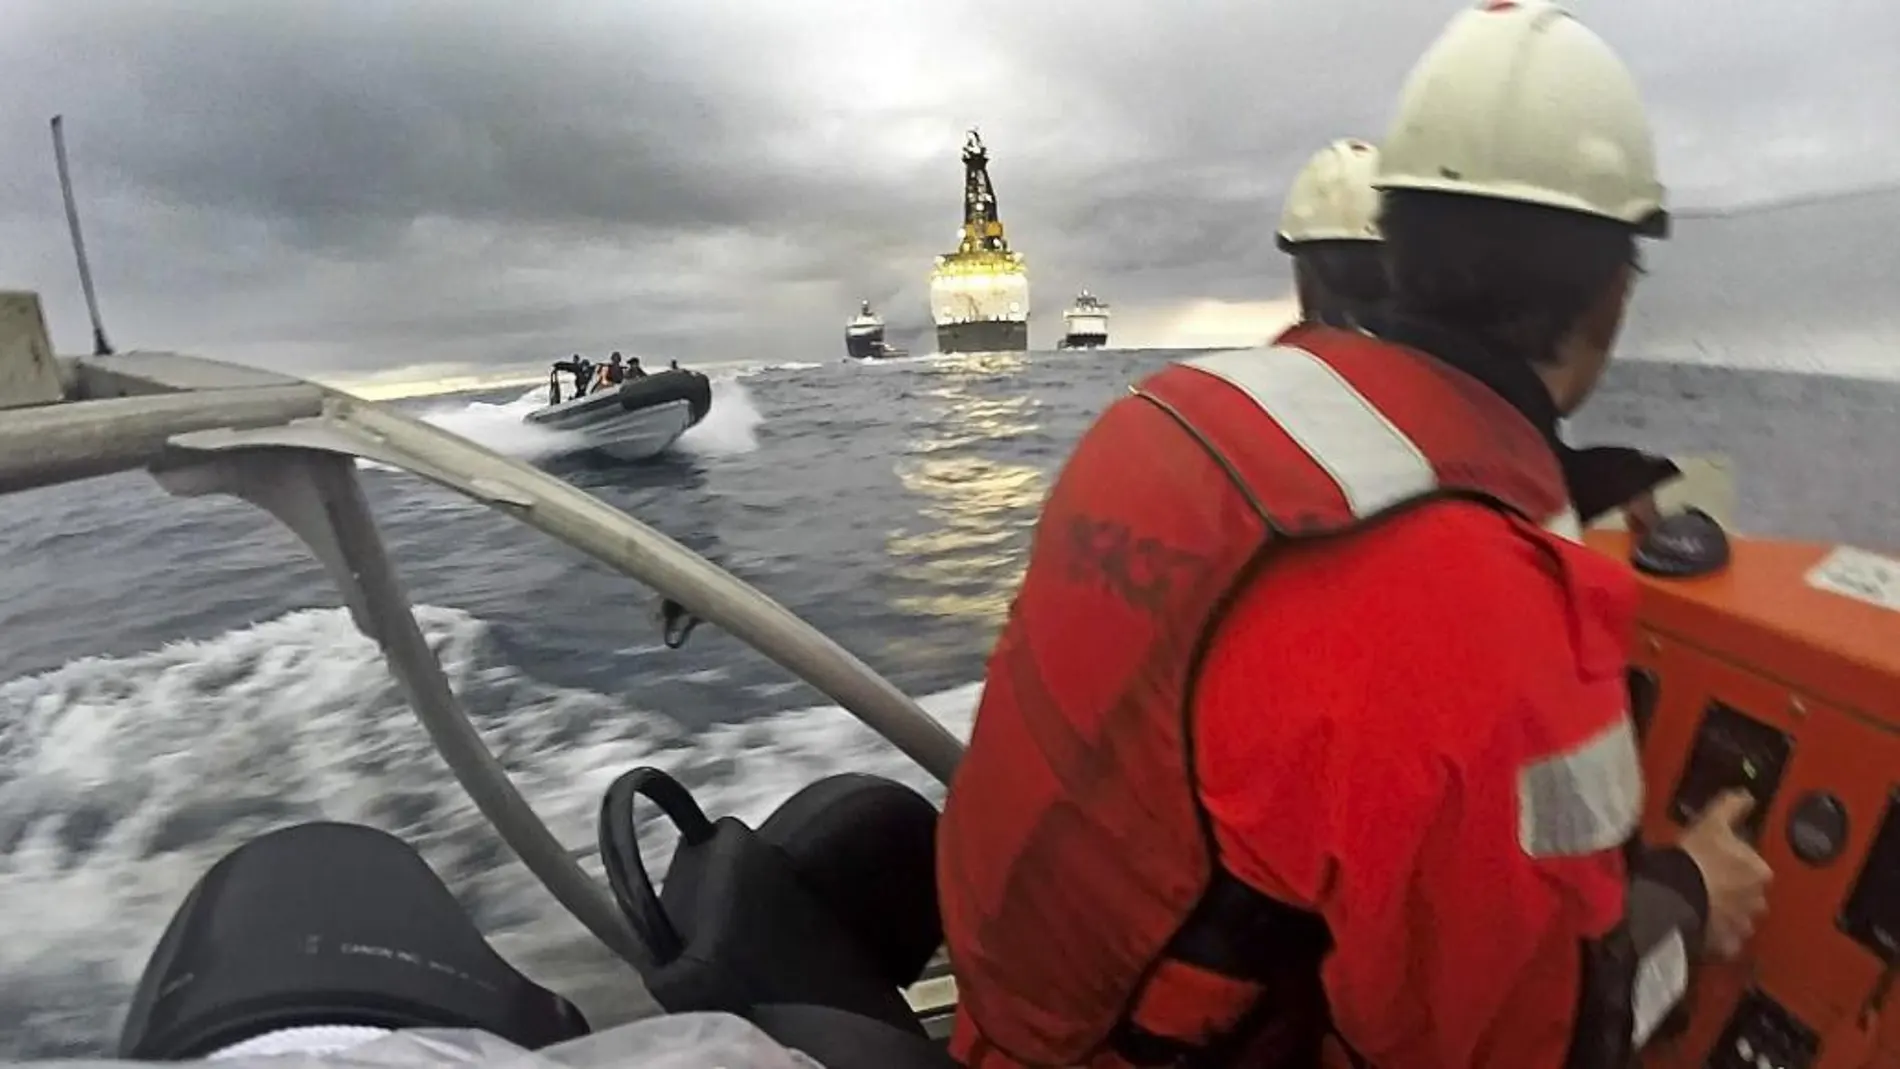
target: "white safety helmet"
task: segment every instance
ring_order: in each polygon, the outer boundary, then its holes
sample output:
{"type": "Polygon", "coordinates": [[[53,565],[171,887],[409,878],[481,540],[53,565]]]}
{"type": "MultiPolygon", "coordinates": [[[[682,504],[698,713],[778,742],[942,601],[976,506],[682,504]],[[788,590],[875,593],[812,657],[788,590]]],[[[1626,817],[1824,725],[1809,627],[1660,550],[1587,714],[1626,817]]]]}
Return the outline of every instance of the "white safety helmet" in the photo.
{"type": "Polygon", "coordinates": [[[1632,75],[1605,42],[1563,9],[1545,0],[1488,0],[1454,18],[1409,74],[1382,150],[1375,185],[1380,189],[1405,189],[1462,194],[1550,206],[1624,222],[1653,238],[1667,235],[1663,188],[1657,176],[1653,136],[1632,75]]]}
{"type": "Polygon", "coordinates": [[[1379,195],[1372,183],[1379,156],[1376,146],[1359,139],[1339,139],[1314,154],[1296,176],[1286,198],[1277,235],[1277,244],[1283,251],[1301,243],[1317,241],[1378,241],[1382,238],[1378,228],[1379,195]]]}

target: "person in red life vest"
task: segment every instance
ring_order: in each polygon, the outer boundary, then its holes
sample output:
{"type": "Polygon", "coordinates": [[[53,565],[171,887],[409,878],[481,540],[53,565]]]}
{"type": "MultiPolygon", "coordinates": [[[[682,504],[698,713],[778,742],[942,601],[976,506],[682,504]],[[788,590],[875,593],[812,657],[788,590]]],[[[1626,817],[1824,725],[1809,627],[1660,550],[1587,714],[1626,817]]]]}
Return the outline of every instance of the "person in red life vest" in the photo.
{"type": "Polygon", "coordinates": [[[1624,678],[1637,598],[1629,568],[1582,546],[1555,428],[1590,394],[1610,354],[1634,276],[1637,238],[1667,233],[1651,135],[1631,75],[1599,37],[1548,3],[1493,1],[1454,20],[1413,70],[1377,162],[1391,302],[1355,330],[1306,324],[1264,350],[1202,354],[1147,377],[1085,433],[1050,493],[938,831],[939,892],[960,1001],[951,1052],[971,1069],[1212,1065],[1263,1067],[1357,1064],[1389,1069],[1621,1069],[1683,993],[1694,953],[1735,954],[1765,905],[1766,864],[1735,834],[1747,797],[1724,795],[1669,849],[1633,850],[1643,790],[1624,678]]]}
{"type": "Polygon", "coordinates": [[[1297,174],[1284,202],[1275,244],[1292,259],[1301,322],[1351,328],[1363,312],[1376,308],[1386,298],[1388,286],[1381,254],[1377,217],[1380,197],[1371,184],[1378,157],[1377,150],[1370,142],[1351,138],[1336,140],[1313,155],[1297,174]]]}

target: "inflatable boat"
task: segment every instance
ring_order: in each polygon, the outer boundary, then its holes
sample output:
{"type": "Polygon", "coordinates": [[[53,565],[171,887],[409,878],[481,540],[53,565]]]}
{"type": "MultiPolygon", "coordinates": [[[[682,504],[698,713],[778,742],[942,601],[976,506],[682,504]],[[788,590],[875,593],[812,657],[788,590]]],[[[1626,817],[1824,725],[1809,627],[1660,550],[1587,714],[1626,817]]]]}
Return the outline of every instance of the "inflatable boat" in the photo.
{"type": "MultiPolygon", "coordinates": [[[[698,621],[719,627],[807,681],[946,783],[963,746],[892,684],[783,606],[652,528],[572,486],[395,410],[283,375],[166,353],[53,359],[35,294],[0,294],[0,360],[0,495],[142,468],[174,495],[228,494],[262,508],[296,533],[336,582],[356,624],[375,642],[438,749],[482,813],[561,904],[628,965],[628,987],[651,996],[615,1021],[588,1022],[570,1001],[523,976],[491,950],[439,879],[406,844],[380,831],[325,822],[284,828],[242,846],[204,876],[158,944],[126,1018],[120,1058],[179,1061],[235,1049],[226,1069],[265,1069],[269,1052],[246,1045],[300,1030],[343,1045],[378,1034],[348,1064],[551,1067],[740,1066],[764,1069],[941,1069],[952,1065],[941,1038],[957,992],[940,959],[932,848],[936,807],[912,789],[875,776],[837,775],[807,786],[758,827],[702,810],[681,783],[657,768],[626,769],[603,796],[597,832],[606,885],[590,876],[517,791],[469,721],[414,617],[359,485],[355,457],[403,469],[533,526],[658,592],[667,644],[684,642],[698,621]],[[658,806],[680,833],[669,868],[649,875],[630,813],[637,798],[658,806]]],[[[1873,1069],[1900,1064],[1900,1012],[1885,1005],[1900,969],[1900,559],[1853,547],[1727,535],[1699,541],[1693,567],[1649,569],[1627,683],[1649,789],[1643,835],[1664,842],[1715,792],[1739,786],[1757,797],[1757,845],[1777,872],[1767,918],[1738,963],[1699,963],[1691,992],[1642,1055],[1648,1069],[1749,1066],[1873,1069]]],[[[1598,530],[1582,536],[1605,555],[1666,561],[1683,546],[1598,530]]]]}
{"type": "Polygon", "coordinates": [[[659,454],[705,418],[711,408],[711,386],[706,375],[686,369],[667,369],[538,408],[523,417],[527,423],[555,430],[574,431],[584,435],[590,448],[623,460],[642,460],[659,454]]]}

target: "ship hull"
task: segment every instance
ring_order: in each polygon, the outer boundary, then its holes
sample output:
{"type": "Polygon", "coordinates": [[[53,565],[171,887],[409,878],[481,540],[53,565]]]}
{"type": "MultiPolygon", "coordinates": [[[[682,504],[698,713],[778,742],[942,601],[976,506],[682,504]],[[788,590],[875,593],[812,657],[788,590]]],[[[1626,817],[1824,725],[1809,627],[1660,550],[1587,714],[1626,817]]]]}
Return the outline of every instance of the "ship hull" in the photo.
{"type": "Polygon", "coordinates": [[[1097,334],[1069,334],[1061,341],[1061,347],[1071,349],[1091,349],[1104,347],[1108,340],[1106,333],[1097,334]]]}
{"type": "Polygon", "coordinates": [[[848,356],[857,359],[876,359],[886,355],[883,330],[858,334],[846,334],[846,348],[848,356]]]}
{"type": "Polygon", "coordinates": [[[981,321],[975,322],[937,325],[938,351],[944,354],[990,352],[1019,352],[1028,350],[1028,325],[1026,321],[981,321]]]}

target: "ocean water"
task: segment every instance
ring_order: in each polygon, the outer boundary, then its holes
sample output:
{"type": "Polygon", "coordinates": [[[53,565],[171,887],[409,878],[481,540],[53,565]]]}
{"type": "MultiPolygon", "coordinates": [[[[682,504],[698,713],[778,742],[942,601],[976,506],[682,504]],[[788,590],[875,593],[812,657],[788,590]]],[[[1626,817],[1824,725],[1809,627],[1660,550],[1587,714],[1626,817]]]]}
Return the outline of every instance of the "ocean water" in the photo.
{"type": "MultiPolygon", "coordinates": [[[[107,1051],[144,958],[191,883],[225,850],[264,830],[317,817],[366,822],[415,841],[510,960],[604,1020],[629,1004],[624,976],[488,833],[400,700],[371,644],[355,632],[325,577],[274,521],[234,501],[169,499],[147,477],[127,475],[10,498],[0,513],[0,977],[0,1049],[12,1057],[107,1051]]],[[[544,466],[648,522],[788,604],[910,692],[959,734],[967,729],[984,658],[1017,579],[1038,505],[1072,440],[1129,381],[1176,354],[1113,351],[917,358],[876,365],[758,361],[716,378],[713,414],[669,456],[637,466],[563,456],[573,442],[519,423],[535,394],[442,398],[411,405],[429,420],[544,466]]],[[[361,475],[431,643],[491,745],[565,842],[591,844],[599,790],[636,763],[667,766],[693,787],[708,811],[757,818],[801,785],[840,769],[879,771],[927,788],[927,779],[873,735],[773,665],[708,627],[677,652],[661,645],[650,593],[505,517],[407,476],[368,468],[361,475]]],[[[1900,506],[1891,465],[1900,455],[1900,383],[1662,363],[1620,362],[1572,438],[1730,455],[1739,473],[1740,525],[1749,530],[1900,547],[1900,506]]]]}

